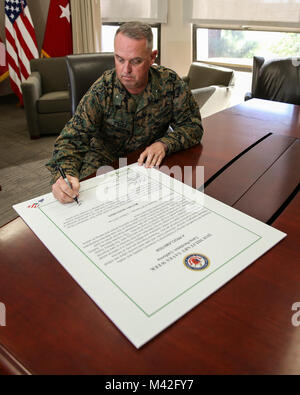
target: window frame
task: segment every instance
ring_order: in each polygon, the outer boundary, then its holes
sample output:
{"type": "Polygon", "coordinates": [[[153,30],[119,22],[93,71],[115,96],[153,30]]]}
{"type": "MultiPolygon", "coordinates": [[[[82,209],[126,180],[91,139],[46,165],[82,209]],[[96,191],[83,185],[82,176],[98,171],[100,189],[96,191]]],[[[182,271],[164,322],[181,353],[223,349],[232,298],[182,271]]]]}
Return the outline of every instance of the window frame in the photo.
{"type": "MultiPolygon", "coordinates": [[[[157,46],[158,54],[156,58],[155,63],[159,65],[161,64],[161,23],[156,23],[150,24],[149,22],[149,26],[159,29],[157,31],[157,39],[158,41],[157,46]]],[[[111,26],[120,26],[125,22],[102,22],[102,25],[111,26]]],[[[112,51],[111,53],[113,53],[112,51]]]]}
{"type": "Polygon", "coordinates": [[[226,25],[212,25],[192,24],[192,56],[193,62],[200,62],[208,64],[213,65],[224,67],[228,67],[237,71],[252,71],[253,65],[247,65],[231,62],[225,62],[211,61],[204,59],[197,59],[197,29],[199,28],[203,29],[224,30],[249,31],[253,30],[256,31],[260,31],[288,33],[296,33],[300,34],[299,29],[271,29],[259,27],[255,28],[254,26],[250,28],[226,25]]]}

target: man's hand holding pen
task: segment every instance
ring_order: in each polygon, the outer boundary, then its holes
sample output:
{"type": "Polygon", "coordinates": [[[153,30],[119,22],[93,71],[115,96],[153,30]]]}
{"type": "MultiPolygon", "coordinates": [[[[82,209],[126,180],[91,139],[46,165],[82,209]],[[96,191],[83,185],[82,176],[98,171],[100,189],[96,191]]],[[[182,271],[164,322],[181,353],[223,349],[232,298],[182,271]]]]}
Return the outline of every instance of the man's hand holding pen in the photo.
{"type": "Polygon", "coordinates": [[[65,180],[62,176],[52,185],[52,192],[55,198],[58,200],[62,203],[70,203],[74,201],[75,200],[78,204],[77,198],[79,195],[80,184],[78,178],[68,175],[66,175],[66,176],[68,183],[65,180]]]}

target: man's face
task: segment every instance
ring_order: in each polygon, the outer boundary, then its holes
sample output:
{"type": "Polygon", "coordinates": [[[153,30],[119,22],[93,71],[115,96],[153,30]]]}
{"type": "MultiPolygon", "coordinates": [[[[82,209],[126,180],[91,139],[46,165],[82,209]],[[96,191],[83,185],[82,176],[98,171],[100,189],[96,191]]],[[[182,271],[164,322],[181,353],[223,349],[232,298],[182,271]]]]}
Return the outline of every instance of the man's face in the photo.
{"type": "Polygon", "coordinates": [[[119,32],[115,38],[115,63],[117,76],[125,88],[132,94],[140,94],[145,88],[148,81],[148,72],[150,67],[154,62],[158,51],[152,51],[147,47],[147,43],[145,38],[137,40],[129,38],[119,32]]]}

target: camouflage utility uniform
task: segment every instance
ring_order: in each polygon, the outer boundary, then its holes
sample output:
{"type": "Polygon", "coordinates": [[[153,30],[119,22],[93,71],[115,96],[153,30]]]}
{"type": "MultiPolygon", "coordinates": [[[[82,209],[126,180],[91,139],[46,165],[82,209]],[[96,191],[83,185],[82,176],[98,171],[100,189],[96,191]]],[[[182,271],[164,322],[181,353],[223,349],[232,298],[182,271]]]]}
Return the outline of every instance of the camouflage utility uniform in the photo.
{"type": "Polygon", "coordinates": [[[68,122],[55,142],[53,157],[46,165],[53,175],[52,182],[56,181],[59,175],[56,169],[57,164],[61,165],[67,174],[77,177],[81,179],[94,172],[102,165],[107,165],[137,149],[148,146],[154,142],[160,141],[166,144],[168,155],[177,151],[188,148],[200,142],[203,132],[201,119],[198,107],[185,83],[171,70],[161,66],[152,66],[149,71],[149,80],[144,92],[139,95],[130,95],[117,78],[115,69],[106,71],[93,85],[80,102],[72,119],[68,122]]]}

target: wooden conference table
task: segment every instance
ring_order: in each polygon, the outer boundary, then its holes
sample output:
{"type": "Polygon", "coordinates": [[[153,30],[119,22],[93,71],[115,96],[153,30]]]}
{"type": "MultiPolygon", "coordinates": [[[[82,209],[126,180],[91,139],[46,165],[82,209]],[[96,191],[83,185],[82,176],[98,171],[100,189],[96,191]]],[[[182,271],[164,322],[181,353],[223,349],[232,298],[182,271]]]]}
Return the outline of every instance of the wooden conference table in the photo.
{"type": "MultiPolygon", "coordinates": [[[[204,119],[205,134],[201,145],[173,155],[164,161],[164,166],[193,166],[193,177],[187,176],[183,181],[196,186],[196,166],[205,166],[204,180],[206,193],[274,226],[288,234],[286,238],[236,277],[140,349],[133,346],[75,282],[19,217],[0,229],[0,301],[6,305],[6,326],[0,327],[0,372],[9,374],[188,374],[300,374],[300,326],[295,325],[293,305],[300,300],[300,256],[299,252],[300,216],[300,197],[295,193],[299,181],[300,133],[300,106],[253,99],[204,119]]],[[[129,155],[128,164],[137,160],[138,153],[129,155]]]]}

